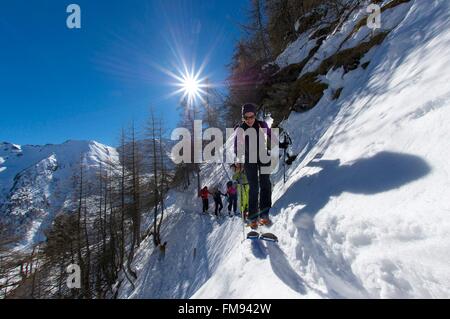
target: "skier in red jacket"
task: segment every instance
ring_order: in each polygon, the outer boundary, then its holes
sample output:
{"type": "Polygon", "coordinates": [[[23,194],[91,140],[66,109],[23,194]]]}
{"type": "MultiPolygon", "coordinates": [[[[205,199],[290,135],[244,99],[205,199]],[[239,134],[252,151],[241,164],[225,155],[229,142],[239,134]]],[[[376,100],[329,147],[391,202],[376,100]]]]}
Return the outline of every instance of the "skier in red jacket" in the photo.
{"type": "Polygon", "coordinates": [[[203,205],[203,213],[208,213],[209,205],[209,203],[208,196],[213,193],[209,192],[207,185],[199,192],[199,197],[201,197],[203,205]]]}

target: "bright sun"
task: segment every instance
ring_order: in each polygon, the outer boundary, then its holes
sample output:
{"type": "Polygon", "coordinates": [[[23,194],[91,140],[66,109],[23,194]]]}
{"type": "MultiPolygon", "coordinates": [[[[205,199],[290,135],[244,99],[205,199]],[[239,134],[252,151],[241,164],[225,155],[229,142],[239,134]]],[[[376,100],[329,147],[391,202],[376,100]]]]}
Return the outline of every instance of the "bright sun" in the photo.
{"type": "Polygon", "coordinates": [[[193,107],[197,101],[201,101],[202,103],[206,103],[205,98],[208,94],[208,88],[212,87],[207,78],[208,77],[200,76],[204,68],[204,64],[197,70],[193,67],[189,68],[182,58],[182,63],[181,67],[176,67],[176,72],[171,71],[163,68],[159,68],[175,81],[170,84],[178,88],[167,96],[170,97],[176,95],[181,95],[181,100],[186,102],[188,107],[193,107]]]}
{"type": "Polygon", "coordinates": [[[177,92],[182,93],[182,99],[186,99],[188,104],[191,106],[198,99],[203,101],[203,96],[207,94],[202,88],[208,87],[207,86],[202,79],[199,79],[199,73],[194,75],[194,72],[188,72],[186,71],[177,78],[179,82],[175,85],[181,88],[177,92]]]}
{"type": "Polygon", "coordinates": [[[185,100],[190,108],[198,100],[205,102],[203,97],[207,95],[207,93],[204,89],[209,87],[206,78],[200,78],[202,68],[196,72],[192,69],[190,72],[187,67],[183,62],[183,69],[177,69],[177,74],[173,72],[164,69],[162,70],[176,81],[172,85],[178,88],[178,89],[170,94],[170,96],[174,95],[181,94],[181,100],[185,100]]]}
{"type": "Polygon", "coordinates": [[[194,98],[199,94],[200,88],[200,82],[195,78],[188,74],[189,75],[183,75],[183,80],[181,84],[185,94],[186,95],[190,98],[194,98]]]}

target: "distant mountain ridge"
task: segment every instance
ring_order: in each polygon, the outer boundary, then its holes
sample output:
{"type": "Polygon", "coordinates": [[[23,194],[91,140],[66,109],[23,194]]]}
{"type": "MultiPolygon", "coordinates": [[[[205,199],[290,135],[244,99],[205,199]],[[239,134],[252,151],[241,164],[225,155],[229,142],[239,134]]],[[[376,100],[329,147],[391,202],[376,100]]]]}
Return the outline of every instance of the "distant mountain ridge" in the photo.
{"type": "Polygon", "coordinates": [[[50,225],[56,215],[62,209],[70,204],[73,198],[74,183],[72,178],[78,173],[81,159],[82,160],[87,178],[93,178],[101,164],[108,161],[119,165],[119,157],[116,149],[93,141],[71,141],[60,144],[48,144],[43,146],[33,145],[20,146],[11,143],[3,142],[0,147],[0,221],[7,224],[16,235],[23,236],[22,245],[26,246],[44,240],[43,230],[50,225]]]}
{"type": "MultiPolygon", "coordinates": [[[[81,141],[69,140],[62,144],[32,145],[18,145],[7,142],[0,143],[0,222],[7,224],[12,233],[22,238],[20,245],[24,247],[45,240],[44,230],[49,227],[57,214],[73,205],[76,196],[74,176],[79,175],[80,163],[82,159],[84,174],[86,179],[95,183],[96,175],[102,165],[109,162],[120,167],[120,150],[94,141],[81,141]]],[[[151,174],[151,159],[149,155],[149,140],[138,141],[138,146],[141,151],[143,160],[143,174],[151,174]]],[[[163,144],[169,169],[174,167],[168,159],[172,141],[165,140],[163,144]]]]}

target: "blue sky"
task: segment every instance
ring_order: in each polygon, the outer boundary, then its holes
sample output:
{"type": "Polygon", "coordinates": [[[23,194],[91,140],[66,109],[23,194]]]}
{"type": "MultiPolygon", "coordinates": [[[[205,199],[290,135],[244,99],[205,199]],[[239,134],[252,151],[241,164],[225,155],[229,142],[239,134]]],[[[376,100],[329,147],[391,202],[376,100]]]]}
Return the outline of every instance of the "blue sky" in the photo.
{"type": "Polygon", "coordinates": [[[16,0],[0,3],[0,140],[21,144],[61,143],[69,139],[94,140],[110,145],[117,145],[121,128],[126,127],[134,120],[138,127],[143,127],[149,114],[148,110],[151,105],[164,116],[168,128],[174,128],[179,119],[177,109],[180,96],[166,97],[176,89],[169,83],[174,82],[161,68],[175,72],[182,56],[189,65],[199,66],[206,59],[204,75],[216,84],[222,84],[227,75],[226,65],[230,62],[234,45],[241,35],[237,23],[245,21],[246,0],[147,0],[71,0],[16,0]],[[68,29],[66,25],[66,8],[71,2],[81,6],[81,20],[82,26],[81,30],[68,29]]]}

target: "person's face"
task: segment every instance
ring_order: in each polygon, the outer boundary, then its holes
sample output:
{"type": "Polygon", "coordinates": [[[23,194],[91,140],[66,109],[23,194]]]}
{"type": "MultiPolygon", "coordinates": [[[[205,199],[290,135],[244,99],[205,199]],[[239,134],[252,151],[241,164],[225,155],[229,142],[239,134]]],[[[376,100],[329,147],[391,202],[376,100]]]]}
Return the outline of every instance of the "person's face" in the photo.
{"type": "Polygon", "coordinates": [[[250,127],[252,127],[254,124],[256,119],[256,115],[254,113],[250,112],[244,114],[244,120],[246,124],[250,127]]]}

